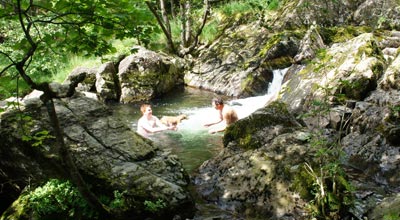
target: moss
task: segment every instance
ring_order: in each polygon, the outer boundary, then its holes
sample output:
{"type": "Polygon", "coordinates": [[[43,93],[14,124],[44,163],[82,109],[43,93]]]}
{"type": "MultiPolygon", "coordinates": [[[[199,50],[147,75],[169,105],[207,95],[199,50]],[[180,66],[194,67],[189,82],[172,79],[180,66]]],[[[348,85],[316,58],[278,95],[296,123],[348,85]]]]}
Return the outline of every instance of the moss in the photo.
{"type": "Polygon", "coordinates": [[[284,35],[284,33],[282,32],[275,35],[274,35],[270,38],[269,39],[265,45],[260,51],[258,55],[260,57],[264,57],[272,47],[279,43],[284,35]]]}
{"type": "Polygon", "coordinates": [[[241,88],[242,90],[246,90],[246,89],[251,83],[254,79],[254,76],[252,74],[248,74],[245,79],[241,81],[241,88]]]}
{"type": "Polygon", "coordinates": [[[292,180],[291,190],[298,192],[301,198],[308,200],[309,200],[313,199],[313,195],[311,194],[313,187],[314,180],[312,176],[305,170],[304,166],[300,166],[302,167],[299,167],[299,171],[295,174],[293,181],[292,180]]]}
{"type": "Polygon", "coordinates": [[[363,33],[371,32],[373,30],[369,27],[365,26],[336,26],[334,27],[327,27],[329,28],[320,27],[319,30],[318,30],[325,44],[330,45],[334,43],[345,42],[363,33]]]}
{"type": "Polygon", "coordinates": [[[272,48],[279,44],[283,41],[287,41],[292,38],[297,39],[302,39],[307,31],[303,30],[299,29],[301,30],[288,31],[284,31],[276,33],[270,37],[269,38],[267,42],[265,43],[264,47],[261,48],[259,54],[258,52],[258,57],[265,57],[272,48]]]}
{"type": "Polygon", "coordinates": [[[0,219],[18,219],[22,220],[26,219],[30,219],[29,213],[33,210],[32,209],[29,205],[29,196],[26,194],[28,193],[23,193],[17,200],[13,202],[13,203],[2,215],[0,219]]]}
{"type": "Polygon", "coordinates": [[[292,57],[288,56],[282,56],[284,57],[279,57],[275,59],[269,60],[266,62],[262,63],[261,67],[273,70],[271,69],[282,69],[287,67],[291,65],[293,60],[292,57]]]}
{"type": "Polygon", "coordinates": [[[298,125],[293,122],[294,118],[288,113],[287,107],[285,103],[276,101],[277,102],[273,102],[263,109],[257,111],[248,117],[240,120],[235,123],[227,128],[223,140],[224,146],[227,146],[229,142],[234,141],[242,148],[247,149],[256,149],[262,146],[262,141],[256,134],[260,131],[269,127],[277,125],[283,125],[284,128],[296,126],[298,125]]]}

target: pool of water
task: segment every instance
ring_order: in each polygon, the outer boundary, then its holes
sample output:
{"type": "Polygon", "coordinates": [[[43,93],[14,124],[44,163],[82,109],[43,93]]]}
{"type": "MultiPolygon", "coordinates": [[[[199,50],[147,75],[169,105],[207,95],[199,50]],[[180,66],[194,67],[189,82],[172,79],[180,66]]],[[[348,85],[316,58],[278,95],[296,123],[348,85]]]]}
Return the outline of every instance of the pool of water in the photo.
{"type": "MultiPolygon", "coordinates": [[[[193,172],[197,168],[204,162],[219,152],[222,147],[222,133],[216,134],[209,134],[207,128],[202,125],[209,120],[211,116],[217,115],[217,111],[211,107],[211,99],[217,95],[211,92],[188,87],[174,91],[158,99],[153,100],[149,103],[152,105],[153,115],[159,118],[163,116],[176,116],[181,114],[185,114],[189,117],[181,122],[178,126],[178,131],[166,131],[153,134],[149,137],[151,140],[175,154],[177,154],[184,166],[189,172],[193,172]]],[[[139,108],[142,103],[136,103],[134,104],[114,104],[110,105],[116,115],[124,121],[132,130],[136,130],[138,120],[142,115],[139,108]]]]}
{"type": "MultiPolygon", "coordinates": [[[[152,105],[153,115],[159,118],[163,116],[176,116],[181,114],[185,114],[189,117],[178,125],[178,131],[166,131],[153,134],[150,138],[156,143],[175,154],[177,154],[184,166],[190,173],[194,172],[202,163],[216,155],[223,147],[222,142],[223,133],[209,134],[207,128],[202,125],[209,121],[214,117],[217,117],[217,111],[211,106],[211,101],[217,94],[207,91],[189,87],[186,87],[173,91],[159,99],[151,100],[150,104],[152,105]]],[[[231,97],[221,97],[237,111],[239,119],[246,117],[263,106],[276,96],[280,89],[282,81],[287,69],[282,70],[274,70],[274,76],[268,90],[265,95],[258,96],[241,99],[235,99],[231,97]]],[[[110,105],[116,115],[122,119],[133,130],[137,130],[137,121],[142,115],[139,108],[142,103],[135,103],[133,104],[116,104],[110,105]]]]}

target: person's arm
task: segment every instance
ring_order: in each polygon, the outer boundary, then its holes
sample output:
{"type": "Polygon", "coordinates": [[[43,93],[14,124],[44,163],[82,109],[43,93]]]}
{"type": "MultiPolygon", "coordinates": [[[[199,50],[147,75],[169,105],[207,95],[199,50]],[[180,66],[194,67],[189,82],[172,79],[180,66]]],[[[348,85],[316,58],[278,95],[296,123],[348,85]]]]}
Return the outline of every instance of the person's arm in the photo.
{"type": "Polygon", "coordinates": [[[165,128],[162,130],[177,130],[176,126],[173,125],[169,126],[164,125],[157,117],[153,116],[154,117],[156,122],[156,126],[160,128],[165,128]]]}
{"type": "Polygon", "coordinates": [[[227,127],[226,123],[223,123],[223,124],[216,126],[208,130],[210,131],[207,131],[211,134],[213,134],[219,132],[223,132],[226,128],[227,127]]]}
{"type": "Polygon", "coordinates": [[[218,124],[223,121],[222,111],[219,111],[219,116],[217,120],[210,122],[204,124],[205,127],[208,127],[212,125],[218,124]]]}
{"type": "Polygon", "coordinates": [[[138,126],[141,126],[145,131],[149,133],[153,133],[162,131],[167,130],[173,130],[173,128],[172,126],[168,127],[164,125],[160,122],[158,118],[154,117],[156,118],[152,118],[156,121],[156,125],[158,126],[154,127],[151,126],[147,123],[143,122],[140,120],[138,124],[138,126]],[[161,125],[161,126],[158,125],[162,124],[161,125]]]}
{"type": "Polygon", "coordinates": [[[219,120],[214,122],[210,122],[203,125],[206,127],[208,127],[219,123],[222,122],[222,119],[219,120]]]}

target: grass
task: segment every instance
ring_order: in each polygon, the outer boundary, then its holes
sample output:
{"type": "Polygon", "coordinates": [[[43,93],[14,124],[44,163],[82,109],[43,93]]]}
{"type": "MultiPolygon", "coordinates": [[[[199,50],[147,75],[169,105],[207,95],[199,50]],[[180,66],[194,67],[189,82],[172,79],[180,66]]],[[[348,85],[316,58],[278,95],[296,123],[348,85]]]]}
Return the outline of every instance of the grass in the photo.
{"type": "Polygon", "coordinates": [[[75,55],[70,55],[65,59],[67,60],[65,65],[49,79],[46,80],[49,81],[53,81],[61,83],[65,80],[69,73],[71,73],[74,68],[81,66],[90,67],[88,68],[94,67],[97,65],[101,64],[101,62],[99,58],[93,57],[83,57],[75,55]]]}

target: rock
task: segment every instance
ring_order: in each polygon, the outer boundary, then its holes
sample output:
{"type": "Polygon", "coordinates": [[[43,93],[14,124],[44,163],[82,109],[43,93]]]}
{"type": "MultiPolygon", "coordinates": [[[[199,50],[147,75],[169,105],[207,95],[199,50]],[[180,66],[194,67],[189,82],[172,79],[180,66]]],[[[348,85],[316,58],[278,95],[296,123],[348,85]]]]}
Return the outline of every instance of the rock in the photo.
{"type": "Polygon", "coordinates": [[[379,29],[399,29],[399,8],[397,0],[362,0],[352,1],[348,0],[329,2],[314,0],[297,0],[286,3],[273,20],[275,28],[281,29],[293,29],[307,27],[313,24],[318,24],[322,26],[339,26],[350,23],[354,23],[359,26],[368,26],[379,29]],[[383,10],[385,13],[384,19],[382,19],[382,14],[383,10]]]}
{"type": "Polygon", "coordinates": [[[277,102],[273,102],[266,107],[258,110],[249,116],[236,122],[227,128],[223,140],[224,146],[227,146],[231,142],[235,142],[240,147],[247,149],[256,149],[266,144],[265,141],[270,141],[280,134],[289,132],[296,128],[301,126],[292,115],[288,112],[284,103],[277,102]],[[263,134],[261,139],[257,136],[253,134],[257,132],[258,133],[262,132],[263,134]]]}
{"type": "Polygon", "coordinates": [[[121,91],[120,103],[128,103],[138,101],[149,100],[167,92],[170,91],[177,86],[183,84],[183,66],[182,62],[179,58],[166,56],[166,55],[156,53],[141,47],[137,47],[137,52],[123,59],[120,63],[118,69],[118,79],[120,83],[121,91]]]}
{"type": "Polygon", "coordinates": [[[397,56],[387,69],[384,76],[382,78],[379,82],[379,87],[385,90],[393,89],[398,90],[400,89],[400,52],[397,56]]]}
{"type": "Polygon", "coordinates": [[[68,83],[76,81],[76,78],[81,78],[82,76],[85,80],[77,85],[76,91],[78,91],[95,92],[96,90],[95,85],[97,68],[77,67],[69,74],[64,82],[64,83],[68,83]]]}
{"type": "MultiPolygon", "coordinates": [[[[295,177],[299,170],[299,165],[306,161],[309,157],[308,152],[309,149],[301,137],[305,134],[303,130],[277,134],[273,140],[266,140],[262,143],[268,143],[255,150],[246,150],[239,148],[232,142],[227,146],[214,158],[204,163],[200,168],[195,180],[200,193],[207,201],[217,204],[225,210],[229,210],[235,213],[240,213],[245,218],[259,218],[280,219],[286,216],[292,216],[296,219],[302,219],[303,215],[298,207],[304,206],[304,202],[295,191],[291,190],[292,184],[295,177]]],[[[262,132],[257,132],[253,134],[262,138],[262,132]]]]}
{"type": "Polygon", "coordinates": [[[400,26],[399,15],[400,17],[399,5],[396,0],[364,0],[358,5],[357,10],[354,11],[353,19],[360,25],[365,25],[382,29],[391,29],[398,30],[400,26]],[[382,19],[382,10],[386,11],[385,12],[385,19],[382,19]]]}
{"type": "Polygon", "coordinates": [[[96,91],[101,100],[106,102],[111,100],[118,101],[119,99],[120,94],[119,93],[120,91],[116,68],[115,69],[114,63],[110,62],[109,62],[102,64],[98,69],[98,70],[96,74],[96,81],[95,83],[96,91]]]}
{"type": "Polygon", "coordinates": [[[383,219],[391,219],[391,218],[395,219],[399,217],[400,203],[400,195],[398,194],[391,197],[386,198],[375,207],[368,216],[368,219],[374,220],[383,219]]]}
{"type": "MultiPolygon", "coordinates": [[[[134,132],[123,123],[113,116],[107,107],[97,101],[79,94],[72,97],[54,101],[58,117],[64,133],[64,139],[75,163],[83,176],[91,185],[91,190],[97,195],[113,195],[113,191],[117,190],[124,193],[127,203],[125,208],[127,214],[146,215],[144,201],[153,201],[162,200],[166,205],[165,209],[161,209],[158,214],[163,213],[168,216],[180,213],[190,213],[192,203],[190,195],[186,188],[188,184],[188,177],[177,157],[169,154],[134,132]]],[[[28,184],[33,187],[51,178],[67,178],[64,166],[57,152],[54,139],[49,136],[39,135],[41,131],[49,131],[53,135],[45,107],[35,105],[31,106],[27,105],[24,113],[27,117],[23,126],[18,128],[17,111],[9,110],[1,115],[0,150],[0,182],[4,183],[3,188],[7,197],[15,199],[28,184]],[[29,141],[22,141],[22,135],[42,138],[29,141]],[[36,143],[36,147],[31,146],[36,143]]]]}
{"type": "Polygon", "coordinates": [[[294,58],[295,63],[300,63],[303,61],[311,60],[311,59],[315,58],[317,51],[326,47],[321,37],[318,32],[317,27],[316,25],[312,25],[309,29],[304,37],[300,43],[300,47],[299,52],[294,58]]]}
{"type": "Polygon", "coordinates": [[[272,70],[277,69],[283,69],[291,65],[292,59],[297,53],[299,39],[298,34],[293,32],[275,33],[269,34],[267,29],[256,22],[249,24],[235,26],[226,31],[223,37],[222,37],[200,53],[199,56],[193,64],[191,69],[185,73],[185,83],[189,86],[203,89],[230,96],[241,97],[245,97],[263,94],[268,90],[268,87],[273,78],[272,70]],[[237,34],[240,29],[242,32],[237,34]]]}
{"type": "MultiPolygon", "coordinates": [[[[325,57],[318,59],[324,62],[311,64],[301,70],[301,74],[295,75],[282,86],[281,89],[291,91],[282,95],[282,100],[289,105],[289,109],[293,112],[298,112],[306,106],[312,106],[312,99],[324,102],[323,97],[339,95],[344,96],[348,99],[363,100],[372,91],[376,88],[378,79],[384,74],[384,59],[377,46],[374,36],[371,34],[363,34],[349,41],[332,45],[327,51],[325,57]]],[[[329,100],[324,101],[329,103],[329,100]]]]}

